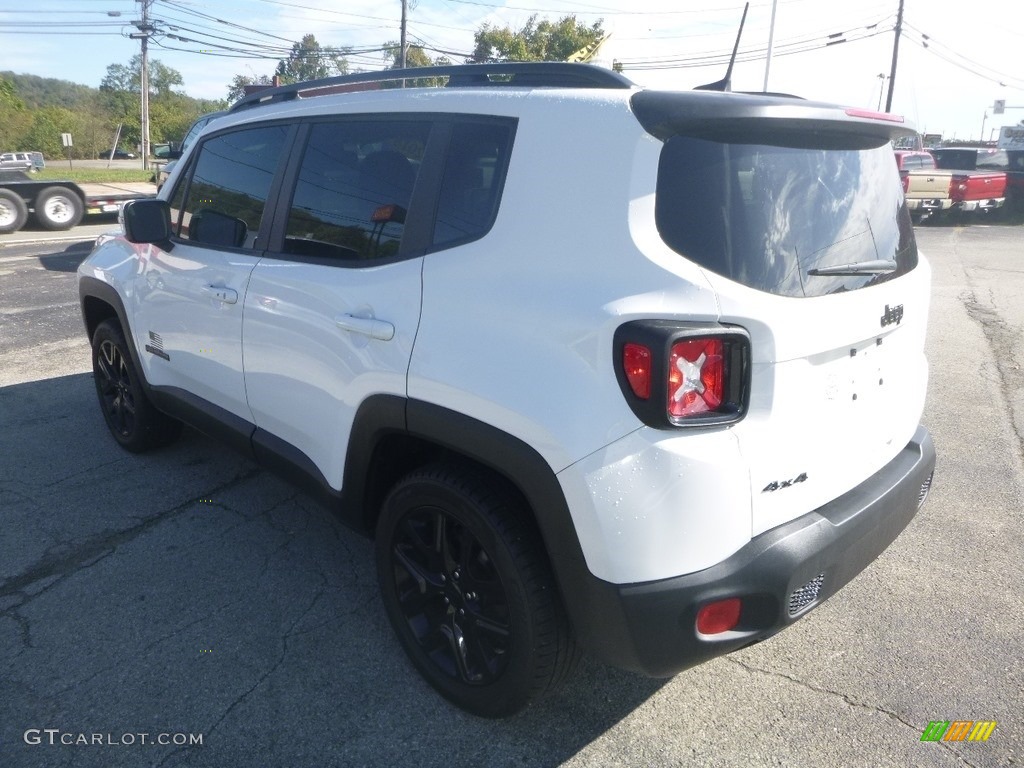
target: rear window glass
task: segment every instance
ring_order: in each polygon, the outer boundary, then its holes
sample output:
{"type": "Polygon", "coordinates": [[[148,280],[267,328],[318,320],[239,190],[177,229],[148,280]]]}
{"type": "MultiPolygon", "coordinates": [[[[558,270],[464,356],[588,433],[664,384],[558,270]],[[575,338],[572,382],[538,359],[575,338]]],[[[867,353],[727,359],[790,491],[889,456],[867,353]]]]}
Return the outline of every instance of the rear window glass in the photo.
{"type": "Polygon", "coordinates": [[[783,296],[808,297],[856,289],[890,279],[914,269],[918,260],[912,227],[889,143],[872,149],[827,149],[718,142],[677,135],[667,140],[661,154],[656,199],[656,221],[661,236],[672,249],[706,269],[756,289],[783,296]],[[896,271],[855,274],[810,274],[817,270],[872,261],[895,261],[896,271]]]}

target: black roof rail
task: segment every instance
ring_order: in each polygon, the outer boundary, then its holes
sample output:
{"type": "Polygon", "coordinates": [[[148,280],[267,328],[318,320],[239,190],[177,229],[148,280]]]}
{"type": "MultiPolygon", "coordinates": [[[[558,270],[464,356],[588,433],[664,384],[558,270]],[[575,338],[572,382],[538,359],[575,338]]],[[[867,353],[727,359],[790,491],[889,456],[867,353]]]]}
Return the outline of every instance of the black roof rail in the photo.
{"type": "Polygon", "coordinates": [[[315,91],[356,84],[394,81],[417,80],[425,78],[448,77],[447,87],[509,86],[513,87],[604,88],[628,89],[634,87],[634,83],[617,72],[589,64],[562,62],[506,62],[496,63],[436,66],[366,72],[331,77],[264,89],[243,97],[230,108],[232,112],[263,104],[280,102],[303,98],[303,94],[316,95],[315,91]],[[495,80],[491,77],[508,78],[495,80]]]}

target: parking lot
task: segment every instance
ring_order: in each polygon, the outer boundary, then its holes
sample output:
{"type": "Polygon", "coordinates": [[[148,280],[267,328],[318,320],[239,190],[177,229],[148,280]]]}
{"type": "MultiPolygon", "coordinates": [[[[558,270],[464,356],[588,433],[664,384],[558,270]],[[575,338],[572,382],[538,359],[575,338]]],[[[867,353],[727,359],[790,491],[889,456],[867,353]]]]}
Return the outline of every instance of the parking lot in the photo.
{"type": "Polygon", "coordinates": [[[377,596],[372,547],[306,496],[193,430],[170,449],[140,457],[122,452],[108,434],[96,403],[73,271],[88,252],[84,243],[14,244],[0,240],[0,766],[496,766],[1009,766],[1024,763],[1024,568],[1024,226],[919,227],[918,240],[934,271],[929,335],[930,389],[924,418],[939,451],[935,482],[925,508],[889,550],[841,593],[778,637],[666,680],[648,680],[586,660],[562,693],[507,721],[481,721],[452,708],[419,679],[397,644],[377,596]],[[921,742],[929,721],[996,721],[986,742],[921,742]]]}

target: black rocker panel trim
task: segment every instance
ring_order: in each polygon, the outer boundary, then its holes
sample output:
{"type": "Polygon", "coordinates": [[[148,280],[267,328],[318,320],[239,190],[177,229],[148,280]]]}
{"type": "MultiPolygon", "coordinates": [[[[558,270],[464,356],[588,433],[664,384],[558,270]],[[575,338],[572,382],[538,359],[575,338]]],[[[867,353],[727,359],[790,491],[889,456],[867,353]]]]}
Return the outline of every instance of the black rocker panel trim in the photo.
{"type": "Polygon", "coordinates": [[[255,458],[251,440],[255,427],[252,423],[186,390],[175,387],[149,385],[146,393],[151,401],[160,411],[190,425],[199,431],[237,451],[251,459],[255,458]]]}

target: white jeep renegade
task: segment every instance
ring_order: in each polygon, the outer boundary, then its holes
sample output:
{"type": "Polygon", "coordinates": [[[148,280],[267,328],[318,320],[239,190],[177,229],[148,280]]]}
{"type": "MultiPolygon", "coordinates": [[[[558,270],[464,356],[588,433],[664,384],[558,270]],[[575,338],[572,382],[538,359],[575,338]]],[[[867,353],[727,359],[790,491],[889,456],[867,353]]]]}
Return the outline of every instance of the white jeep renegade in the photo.
{"type": "Polygon", "coordinates": [[[924,344],[931,272],[916,246],[889,140],[910,130],[894,117],[781,96],[642,90],[615,73],[579,64],[511,64],[437,68],[406,73],[447,82],[442,88],[379,88],[404,73],[364,74],[273,89],[246,98],[208,127],[177,166],[159,198],[125,206],[120,237],[103,237],[78,274],[100,405],[115,440],[132,452],[166,444],[186,422],[300,483],[374,540],[383,605],[412,663],[442,695],[480,716],[507,716],[562,682],[583,648],[609,664],[661,677],[768,637],[799,619],[862,571],[907,525],[927,495],[936,455],[920,420],[928,378],[924,344]]]}

